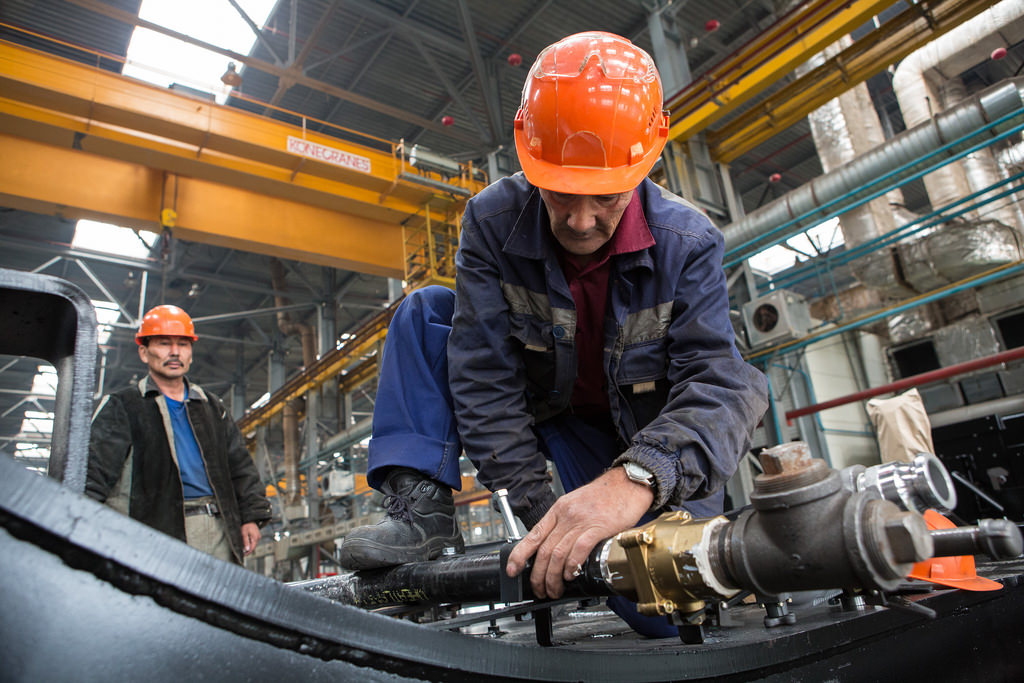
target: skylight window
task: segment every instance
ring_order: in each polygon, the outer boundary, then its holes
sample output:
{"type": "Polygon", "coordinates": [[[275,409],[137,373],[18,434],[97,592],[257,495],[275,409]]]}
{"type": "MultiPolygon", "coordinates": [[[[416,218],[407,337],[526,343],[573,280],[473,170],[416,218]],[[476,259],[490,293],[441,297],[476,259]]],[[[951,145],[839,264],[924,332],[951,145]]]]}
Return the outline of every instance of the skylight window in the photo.
{"type": "Polygon", "coordinates": [[[110,337],[113,330],[112,324],[116,322],[121,315],[117,305],[111,302],[92,300],[97,318],[98,326],[98,344],[102,345],[106,344],[110,337]]]}
{"type": "MultiPolygon", "coordinates": [[[[27,442],[16,442],[14,455],[15,459],[31,460],[46,459],[49,457],[49,447],[27,442]]],[[[46,474],[46,465],[37,466],[33,465],[26,465],[26,469],[42,474],[46,474]]]]}
{"type": "Polygon", "coordinates": [[[131,229],[111,224],[88,220],[78,220],[71,246],[105,253],[136,258],[147,258],[158,237],[156,233],[141,230],[137,232],[131,229]]]}
{"type": "Polygon", "coordinates": [[[55,368],[49,365],[39,365],[37,368],[37,373],[34,378],[31,390],[31,394],[39,396],[55,396],[58,379],[55,368]]]}
{"type": "MultiPolygon", "coordinates": [[[[133,230],[115,225],[88,220],[80,220],[76,225],[72,246],[84,249],[134,258],[143,259],[149,256],[159,236],[155,232],[133,230]]],[[[92,300],[98,323],[98,342],[101,346],[108,341],[112,331],[111,325],[119,320],[120,312],[117,305],[112,302],[92,300]]]]}
{"type": "Polygon", "coordinates": [[[24,418],[22,426],[22,432],[27,435],[32,436],[47,436],[52,435],[54,414],[50,412],[34,411],[29,410],[24,413],[24,418]]]}
{"type": "MultiPolygon", "coordinates": [[[[213,94],[219,103],[226,101],[230,88],[219,80],[231,59],[220,54],[138,26],[130,42],[123,74],[164,87],[175,83],[213,94]]],[[[242,54],[250,54],[256,36],[242,17],[227,0],[212,2],[208,0],[143,0],[139,12],[140,18],[207,43],[242,54]]],[[[256,26],[263,26],[277,0],[236,0],[256,26]]]]}
{"type": "MultiPolygon", "coordinates": [[[[55,368],[48,364],[39,364],[34,378],[29,397],[25,401],[37,409],[24,410],[21,426],[18,433],[14,438],[14,455],[16,459],[31,460],[46,460],[50,453],[49,441],[53,430],[54,413],[46,410],[42,403],[42,399],[55,397],[58,379],[55,368]]],[[[30,466],[32,470],[45,473],[45,466],[38,467],[30,466]]]]}
{"type": "Polygon", "coordinates": [[[748,261],[753,269],[773,275],[844,244],[844,240],[837,218],[833,218],[789,239],[784,244],[778,244],[751,257],[748,261]]]}

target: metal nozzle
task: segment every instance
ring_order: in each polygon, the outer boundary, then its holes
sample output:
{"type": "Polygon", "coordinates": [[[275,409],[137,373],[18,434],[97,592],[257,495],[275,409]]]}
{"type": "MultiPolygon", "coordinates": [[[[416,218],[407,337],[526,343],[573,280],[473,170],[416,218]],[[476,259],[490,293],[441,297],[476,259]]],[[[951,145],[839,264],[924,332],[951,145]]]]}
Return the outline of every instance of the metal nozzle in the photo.
{"type": "Polygon", "coordinates": [[[936,557],[967,555],[983,553],[994,559],[1012,559],[1020,556],[1024,548],[1021,532],[1012,521],[1000,519],[979,519],[977,526],[952,529],[939,529],[930,531],[934,544],[936,557]]]}
{"type": "Polygon", "coordinates": [[[921,514],[930,507],[944,513],[956,507],[956,495],[952,480],[944,465],[935,455],[928,453],[919,453],[911,463],[897,462],[886,463],[865,469],[854,476],[855,490],[875,491],[882,498],[893,502],[907,510],[921,514]]]}

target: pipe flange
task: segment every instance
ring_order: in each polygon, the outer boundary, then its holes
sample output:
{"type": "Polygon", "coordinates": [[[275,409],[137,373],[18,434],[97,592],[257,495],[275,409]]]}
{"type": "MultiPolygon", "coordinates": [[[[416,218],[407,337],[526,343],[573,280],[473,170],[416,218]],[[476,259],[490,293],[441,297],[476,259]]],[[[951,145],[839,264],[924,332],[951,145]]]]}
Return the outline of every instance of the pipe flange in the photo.
{"type": "Polygon", "coordinates": [[[864,491],[874,491],[883,498],[897,504],[907,510],[922,514],[926,509],[932,508],[942,511],[952,510],[956,504],[956,493],[951,479],[945,467],[935,455],[928,453],[919,453],[912,462],[891,462],[869,468],[856,475],[856,489],[864,491]]]}
{"type": "MultiPolygon", "coordinates": [[[[808,469],[799,477],[789,477],[785,482],[787,486],[778,488],[765,486],[765,475],[759,475],[755,480],[755,491],[750,494],[751,506],[760,511],[766,511],[790,508],[815,501],[832,495],[842,489],[842,481],[838,472],[827,467],[823,461],[817,459],[814,466],[808,469]]],[[[777,479],[770,483],[778,483],[777,479]]]]}

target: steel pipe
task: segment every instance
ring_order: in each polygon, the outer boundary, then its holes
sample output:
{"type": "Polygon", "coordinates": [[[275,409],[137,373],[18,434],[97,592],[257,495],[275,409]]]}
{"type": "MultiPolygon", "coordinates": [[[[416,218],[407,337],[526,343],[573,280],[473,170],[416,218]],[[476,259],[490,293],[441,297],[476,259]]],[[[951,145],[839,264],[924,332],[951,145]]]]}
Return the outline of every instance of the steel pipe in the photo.
{"type": "MultiPolygon", "coordinates": [[[[993,87],[930,120],[895,137],[882,146],[831,172],[823,175],[724,228],[726,260],[753,253],[770,245],[756,244],[767,234],[785,225],[792,225],[786,236],[799,232],[820,219],[819,210],[847,196],[852,200],[870,194],[886,174],[900,171],[893,181],[908,177],[921,167],[921,160],[953,141],[972,135],[993,121],[1024,109],[1024,99],[1021,94],[1024,79],[1017,79],[993,87]],[[807,219],[803,224],[793,219],[807,219]]],[[[941,156],[948,158],[972,143],[964,142],[942,152],[941,156]]],[[[1013,125],[1012,120],[1006,120],[992,135],[1013,125]]]]}

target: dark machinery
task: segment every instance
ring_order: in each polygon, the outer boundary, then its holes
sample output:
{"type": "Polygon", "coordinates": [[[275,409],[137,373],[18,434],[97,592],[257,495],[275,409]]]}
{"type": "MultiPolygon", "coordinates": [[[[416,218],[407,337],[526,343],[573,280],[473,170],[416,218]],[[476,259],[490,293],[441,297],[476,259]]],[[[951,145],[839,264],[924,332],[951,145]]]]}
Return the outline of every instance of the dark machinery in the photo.
{"type": "MultiPolygon", "coordinates": [[[[743,592],[753,593],[769,612],[765,625],[794,623],[786,605],[791,592],[837,588],[862,601],[865,595],[886,605],[884,594],[901,586],[915,564],[940,555],[961,555],[985,552],[997,559],[1017,558],[1023,548],[1019,529],[1007,520],[984,520],[978,526],[946,531],[930,531],[920,513],[929,508],[951,509],[956,503],[951,479],[934,455],[920,454],[913,463],[890,463],[871,468],[855,467],[842,472],[829,469],[823,461],[811,458],[805,444],[797,442],[769,449],[760,454],[764,472],[756,478],[751,507],[731,521],[723,516],[698,520],[683,511],[667,513],[648,524],[621,533],[597,546],[579,578],[571,583],[566,594],[576,597],[621,594],[638,603],[640,613],[665,616],[679,627],[683,642],[701,642],[706,604],[720,605],[743,592]]],[[[507,578],[503,571],[510,544],[500,553],[446,559],[291,584],[344,603],[371,608],[399,604],[437,605],[449,603],[512,602],[532,599],[527,581],[507,578]]],[[[550,634],[538,634],[541,643],[550,642],[550,634]]]]}
{"type": "Polygon", "coordinates": [[[984,563],[978,570],[1004,587],[990,593],[916,587],[909,595],[899,579],[909,559],[940,553],[984,552],[994,557],[1019,550],[1019,533],[999,522],[923,535],[912,509],[930,494],[942,501],[949,483],[927,462],[835,474],[795,447],[771,454],[752,508],[734,518],[658,520],[601,544],[573,589],[577,596],[615,592],[632,595],[649,610],[706,632],[706,638],[648,640],[634,634],[616,618],[556,613],[567,606],[529,599],[528,584],[504,579],[502,553],[454,558],[343,577],[322,586],[369,606],[390,604],[427,613],[431,623],[414,623],[332,601],[209,557],[81,495],[86,442],[75,435],[88,425],[92,391],[86,366],[96,353],[86,297],[36,274],[0,272],[0,301],[25,323],[0,325],[0,347],[32,356],[31,334],[41,336],[37,349],[57,348],[54,359],[67,358],[69,429],[54,429],[64,442],[50,479],[29,472],[9,458],[0,456],[0,611],[0,651],[4,680],[261,680],[301,678],[306,681],[485,680],[623,681],[872,680],[1014,681],[1024,679],[1024,662],[1014,654],[1024,648],[1024,561],[984,563]],[[793,588],[824,585],[842,588],[843,604],[802,603],[799,625],[779,616],[769,630],[760,608],[737,600],[749,590],[769,609],[793,588]],[[488,631],[477,634],[479,615],[445,613],[445,609],[479,602],[488,631]],[[532,644],[532,632],[548,634],[545,648],[532,644]],[[808,533],[830,548],[805,547],[808,533]],[[531,611],[535,624],[513,621],[531,611]],[[80,330],[74,342],[55,340],[80,330]],[[512,606],[493,609],[506,595],[512,606]],[[886,609],[882,603],[916,609],[886,609]]]}

